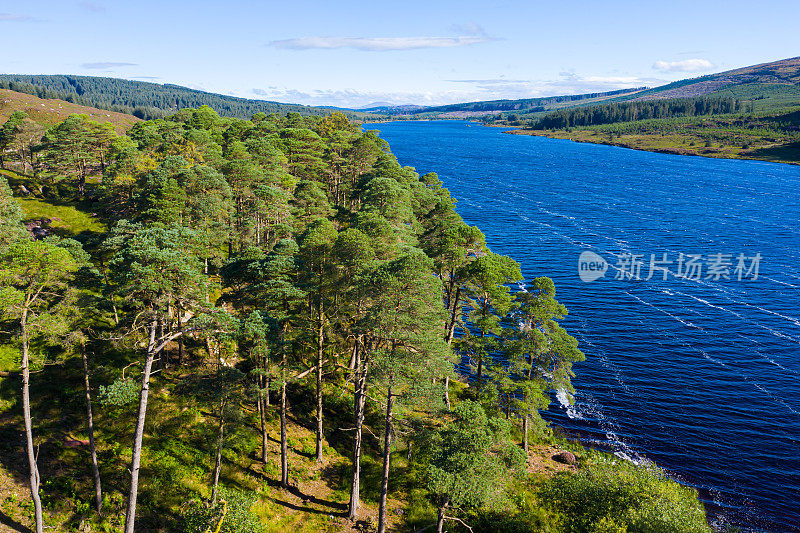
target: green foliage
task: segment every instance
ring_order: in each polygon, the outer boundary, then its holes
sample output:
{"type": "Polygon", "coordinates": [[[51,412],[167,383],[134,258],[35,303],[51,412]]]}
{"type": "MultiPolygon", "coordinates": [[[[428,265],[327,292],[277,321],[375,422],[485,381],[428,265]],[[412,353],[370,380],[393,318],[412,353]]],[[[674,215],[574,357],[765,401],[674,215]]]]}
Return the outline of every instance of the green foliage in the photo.
{"type": "Polygon", "coordinates": [[[22,217],[22,212],[17,202],[13,197],[12,193],[5,176],[0,175],[0,246],[8,246],[13,241],[27,237],[27,233],[21,223],[22,217]]]}
{"type": "Polygon", "coordinates": [[[699,97],[697,98],[663,99],[605,104],[601,104],[588,107],[580,107],[556,111],[541,118],[532,125],[532,129],[562,129],[578,126],[584,126],[652,119],[680,117],[687,117],[717,114],[734,113],[742,110],[742,103],[738,100],[732,98],[718,97],[699,97]]]}
{"type": "Polygon", "coordinates": [[[697,499],[697,491],[671,480],[660,470],[653,466],[639,466],[625,461],[605,459],[596,461],[591,465],[573,474],[560,474],[543,483],[537,490],[538,498],[548,510],[561,517],[564,532],[598,532],[620,531],[666,533],[678,531],[689,533],[706,533],[711,531],[706,522],[703,506],[697,499]]]}
{"type": "MultiPolygon", "coordinates": [[[[536,436],[547,433],[539,414],[553,389],[571,391],[571,365],[583,358],[576,341],[559,325],[567,310],[555,299],[555,286],[547,277],[533,280],[524,294],[511,289],[522,277],[519,263],[488,250],[480,229],[466,225],[454,208],[455,202],[434,173],[420,177],[413,169],[401,166],[375,132],[362,133],[339,112],[321,119],[260,113],[245,121],[199,103],[198,109],[185,109],[168,118],[137,123],[123,138],[77,115],[51,128],[38,152],[47,168],[41,178],[25,178],[33,188],[63,175],[77,178],[86,195],[77,205],[68,179],[39,188],[48,200],[26,199],[22,205],[30,217],[60,213],[55,233],[78,236],[87,246],[60,236],[33,242],[19,228],[20,213],[4,181],[0,183],[1,238],[0,299],[5,317],[17,330],[32,290],[40,294],[26,310],[30,352],[69,355],[69,345],[51,342],[71,332],[90,346],[89,374],[100,384],[95,438],[112,517],[123,513],[120,479],[127,477],[131,425],[142,435],[140,501],[136,527],[143,530],[260,531],[264,526],[253,511],[256,494],[223,486],[259,487],[259,514],[277,516],[284,497],[263,478],[328,483],[339,502],[356,459],[360,459],[365,506],[384,497],[424,502],[406,522],[422,521],[435,507],[476,524],[499,510],[519,510],[501,516],[510,531],[521,515],[543,528],[562,526],[567,512],[534,491],[557,490],[553,484],[527,488],[530,504],[517,497],[527,456],[518,444],[520,418],[536,436]],[[462,353],[484,371],[479,388],[451,382],[454,411],[444,411],[445,381],[453,378],[462,353]],[[134,423],[132,406],[140,396],[141,353],[150,364],[149,403],[134,423]],[[364,429],[360,457],[354,457],[348,442],[354,425],[364,429]],[[194,501],[175,511],[191,496],[212,494],[218,480],[221,488],[214,505],[194,501]],[[318,411],[321,443],[304,427],[318,411]],[[384,477],[373,436],[385,431],[379,450],[389,473],[384,477]],[[111,229],[78,210],[97,209],[111,229]],[[278,461],[275,440],[287,444],[286,462],[278,461]],[[399,457],[396,441],[409,445],[409,459],[399,457]],[[325,466],[304,459],[319,452],[325,466]],[[119,376],[119,368],[130,368],[127,380],[119,376]]],[[[68,360],[47,390],[74,401],[64,403],[64,431],[84,432],[83,376],[68,360]]],[[[629,504],[630,512],[595,513],[605,525],[657,523],[656,508],[643,499],[629,504]]],[[[273,529],[335,528],[334,520],[294,510],[273,523],[273,529]]],[[[48,492],[70,493],[71,508],[85,514],[87,497],[77,497],[80,476],[48,485],[48,492]]],[[[85,456],[64,446],[57,464],[84,466],[85,456]]],[[[50,414],[51,396],[42,396],[32,412],[50,414]]],[[[111,518],[98,527],[110,530],[120,525],[111,518]]],[[[314,512],[324,505],[322,497],[311,502],[314,512]]],[[[11,349],[3,356],[16,368],[11,349]]]]}
{"type": "Polygon", "coordinates": [[[124,378],[120,377],[109,385],[99,387],[98,402],[104,406],[119,407],[132,404],[139,398],[140,383],[130,378],[124,378]]]}
{"type": "Polygon", "coordinates": [[[259,100],[252,100],[210,93],[170,84],[165,85],[124,79],[66,75],[22,75],[2,74],[0,78],[0,88],[8,89],[35,95],[40,98],[64,100],[78,104],[131,114],[143,119],[161,118],[180,109],[210,106],[226,117],[248,118],[257,113],[280,113],[295,112],[305,115],[323,116],[331,112],[327,109],[259,100]]]}
{"type": "Polygon", "coordinates": [[[258,533],[266,530],[265,526],[252,509],[257,499],[255,494],[237,489],[231,489],[220,486],[218,500],[214,505],[208,505],[202,502],[194,500],[185,505],[183,509],[184,533],[204,533],[208,532],[221,533],[258,533]]]}
{"type": "Polygon", "coordinates": [[[519,471],[525,463],[525,455],[517,446],[507,441],[508,425],[495,420],[489,419],[480,405],[469,401],[458,403],[452,413],[452,419],[445,428],[434,434],[426,444],[426,454],[430,454],[426,475],[427,488],[434,503],[438,508],[451,507],[463,510],[481,508],[496,508],[506,502],[505,486],[508,481],[507,469],[519,471]]]}

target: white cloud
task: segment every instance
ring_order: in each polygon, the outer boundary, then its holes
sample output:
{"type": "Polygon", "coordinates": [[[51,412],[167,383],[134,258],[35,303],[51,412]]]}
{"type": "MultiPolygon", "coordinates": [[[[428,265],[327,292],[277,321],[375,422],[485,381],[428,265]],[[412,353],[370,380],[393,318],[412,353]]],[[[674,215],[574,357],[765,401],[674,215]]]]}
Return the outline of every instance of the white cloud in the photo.
{"type": "Polygon", "coordinates": [[[137,66],[137,63],[123,62],[91,62],[81,64],[81,67],[88,69],[108,69],[116,67],[133,66],[137,66]]]}
{"type": "Polygon", "coordinates": [[[26,15],[15,14],[9,13],[0,13],[0,21],[25,22],[29,22],[35,20],[34,18],[26,15]]]}
{"type": "Polygon", "coordinates": [[[268,45],[280,49],[298,50],[350,48],[365,51],[389,51],[423,49],[457,47],[493,41],[495,39],[482,34],[453,37],[377,37],[373,38],[357,37],[308,37],[271,41],[268,45]]]}
{"type": "Polygon", "coordinates": [[[508,79],[502,75],[492,78],[458,79],[441,80],[451,85],[440,85],[437,89],[425,91],[393,91],[345,89],[317,90],[300,90],[276,86],[254,88],[248,93],[250,97],[281,102],[320,106],[335,106],[351,108],[359,108],[378,102],[394,105],[412,105],[434,106],[468,102],[505,99],[518,99],[591,93],[646,86],[653,87],[667,82],[663,79],[622,75],[600,76],[583,76],[572,70],[559,72],[558,77],[553,79],[508,79]]]}
{"type": "Polygon", "coordinates": [[[696,58],[677,61],[665,61],[661,60],[657,61],[653,64],[653,69],[664,72],[698,72],[711,70],[715,67],[709,60],[703,59],[696,58]]]}
{"type": "Polygon", "coordinates": [[[102,4],[89,0],[84,0],[79,2],[79,6],[87,10],[92,12],[99,13],[105,12],[105,8],[102,4]]]}

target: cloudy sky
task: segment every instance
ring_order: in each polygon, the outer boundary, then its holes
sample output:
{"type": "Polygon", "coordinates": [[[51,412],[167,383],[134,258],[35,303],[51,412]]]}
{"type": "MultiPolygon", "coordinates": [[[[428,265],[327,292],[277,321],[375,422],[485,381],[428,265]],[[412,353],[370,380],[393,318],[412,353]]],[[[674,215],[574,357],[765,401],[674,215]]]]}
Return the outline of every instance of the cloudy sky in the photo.
{"type": "Polygon", "coordinates": [[[663,83],[713,72],[800,55],[797,25],[800,13],[796,0],[755,4],[738,0],[716,1],[504,1],[319,1],[212,1],[0,0],[0,30],[4,44],[0,60],[0,73],[75,74],[118,77],[176,84],[237,96],[317,105],[364,106],[375,102],[429,104],[590,92],[663,83]]]}

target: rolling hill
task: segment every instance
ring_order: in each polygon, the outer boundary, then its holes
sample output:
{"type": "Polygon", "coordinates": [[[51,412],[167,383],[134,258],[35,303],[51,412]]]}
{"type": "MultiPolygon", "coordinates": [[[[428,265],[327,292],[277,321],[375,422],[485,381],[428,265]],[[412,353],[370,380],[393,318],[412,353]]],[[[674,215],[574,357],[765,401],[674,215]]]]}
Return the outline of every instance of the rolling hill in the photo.
{"type": "Polygon", "coordinates": [[[72,114],[83,114],[88,115],[90,119],[101,123],[110,122],[114,124],[117,133],[123,133],[141,119],[129,114],[110,111],[81,105],[63,100],[42,98],[32,95],[0,88],[0,124],[5,123],[14,111],[23,111],[34,122],[44,127],[49,127],[61,122],[72,114]]]}
{"type": "Polygon", "coordinates": [[[733,88],[737,86],[774,85],[787,89],[796,88],[800,81],[800,57],[795,57],[772,62],[745,67],[714,74],[678,81],[642,92],[634,99],[643,100],[661,98],[685,98],[709,95],[733,88]]]}
{"type": "Polygon", "coordinates": [[[526,114],[531,113],[540,113],[561,108],[600,102],[615,98],[636,94],[647,89],[646,87],[572,95],[564,95],[511,100],[507,99],[461,103],[438,106],[419,106],[411,105],[395,106],[387,105],[370,107],[361,110],[374,113],[395,116],[405,116],[413,118],[460,118],[479,117],[512,113],[526,114]]]}
{"type": "Polygon", "coordinates": [[[800,56],[679,81],[591,106],[575,107],[537,116],[525,116],[524,129],[514,132],[585,142],[608,144],[643,150],[711,157],[750,159],[800,164],[800,56]]]}
{"type": "MultiPolygon", "coordinates": [[[[296,112],[304,116],[312,115],[323,116],[331,113],[331,108],[314,107],[297,104],[288,104],[270,101],[250,99],[206,92],[176,85],[113,78],[65,75],[30,75],[0,74],[0,88],[26,93],[45,99],[58,99],[77,104],[118,112],[131,114],[143,119],[160,118],[184,108],[197,108],[207,104],[222,116],[250,119],[256,113],[281,113],[296,112]]],[[[348,109],[345,113],[355,119],[365,114],[348,109]]]]}

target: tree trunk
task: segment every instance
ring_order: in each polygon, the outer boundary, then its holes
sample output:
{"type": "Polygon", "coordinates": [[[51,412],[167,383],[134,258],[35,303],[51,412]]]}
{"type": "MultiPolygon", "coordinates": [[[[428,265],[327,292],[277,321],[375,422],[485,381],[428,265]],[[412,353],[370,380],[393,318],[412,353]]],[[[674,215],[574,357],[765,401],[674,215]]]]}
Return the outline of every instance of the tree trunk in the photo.
{"type": "Polygon", "coordinates": [[[149,340],[146,359],[143,372],[140,396],[140,401],[132,451],[131,479],[125,525],[125,533],[134,533],[134,526],[137,500],[139,471],[140,467],[142,444],[149,391],[149,384],[152,365],[155,354],[155,340],[157,321],[154,317],[149,327],[149,340]]]}
{"type": "Polygon", "coordinates": [[[528,437],[529,423],[529,419],[526,414],[523,418],[523,449],[527,455],[529,442],[528,437]]]}
{"type": "Polygon", "coordinates": [[[22,340],[22,357],[21,366],[23,381],[22,391],[23,401],[23,413],[26,441],[26,449],[29,467],[31,497],[34,504],[36,533],[43,533],[43,520],[41,500],[39,493],[40,479],[33,442],[32,423],[30,408],[30,386],[29,347],[27,325],[27,309],[22,314],[20,323],[22,340]]]}
{"type": "MultiPolygon", "coordinates": [[[[261,391],[258,398],[258,405],[260,417],[260,422],[262,441],[262,460],[266,465],[268,458],[268,447],[269,435],[266,423],[266,411],[267,405],[265,405],[264,397],[261,391]]],[[[259,389],[263,390],[264,377],[259,375],[259,389]]]]}
{"type": "Polygon", "coordinates": [[[445,393],[444,397],[447,410],[449,411],[451,410],[451,406],[449,392],[449,382],[450,384],[449,376],[445,376],[445,393]]]}
{"type": "Polygon", "coordinates": [[[285,368],[286,362],[285,354],[284,356],[282,374],[280,405],[281,446],[281,486],[288,489],[288,446],[287,423],[287,419],[286,415],[287,409],[286,380],[286,372],[285,368]]]}
{"type": "MultiPolygon", "coordinates": [[[[181,335],[178,340],[178,367],[182,366],[183,361],[184,349],[184,342],[183,335],[181,335]]],[[[177,316],[177,325],[178,331],[183,331],[183,323],[182,318],[183,314],[180,306],[177,306],[176,310],[177,316]]]]}
{"type": "Polygon", "coordinates": [[[360,505],[360,474],[361,468],[360,461],[362,450],[362,431],[365,412],[366,388],[366,363],[362,359],[358,346],[359,340],[357,340],[355,357],[357,377],[355,388],[354,402],[355,428],[353,452],[353,472],[348,515],[351,520],[357,519],[357,512],[360,505]]]}
{"type": "Polygon", "coordinates": [[[386,529],[386,507],[388,491],[388,481],[390,466],[391,436],[392,428],[391,420],[394,397],[392,393],[392,387],[390,382],[387,392],[386,414],[383,456],[383,465],[380,500],[379,506],[378,533],[385,533],[386,529]]]}
{"type": "Polygon", "coordinates": [[[450,318],[446,334],[446,341],[448,345],[452,343],[455,327],[457,323],[457,319],[458,315],[461,286],[459,285],[456,289],[452,307],[450,309],[450,318]]]}
{"type": "Polygon", "coordinates": [[[478,360],[476,376],[476,389],[479,393],[482,383],[483,357],[483,352],[485,344],[483,343],[484,337],[484,333],[481,329],[480,338],[480,350],[478,354],[478,360]]]}
{"type": "Polygon", "coordinates": [[[110,294],[109,298],[113,309],[115,325],[119,325],[119,319],[118,312],[113,292],[109,289],[111,289],[107,274],[107,270],[103,265],[103,272],[106,289],[108,289],[110,294]]]}
{"type": "Polygon", "coordinates": [[[443,533],[443,528],[445,520],[445,512],[448,506],[448,500],[444,500],[446,501],[439,507],[438,511],[438,515],[436,529],[437,533],[443,533]]]}
{"type": "Polygon", "coordinates": [[[322,462],[323,421],[323,393],[322,389],[323,371],[324,325],[323,302],[320,300],[318,311],[318,315],[317,356],[316,383],[316,441],[315,460],[318,462],[322,462]]]}
{"type": "Polygon", "coordinates": [[[220,417],[217,442],[215,464],[213,476],[213,481],[211,497],[211,502],[212,504],[216,503],[218,486],[221,468],[222,451],[224,442],[224,417],[225,403],[223,402],[220,411],[219,417],[220,417]]]}
{"type": "Polygon", "coordinates": [[[96,503],[96,508],[99,515],[102,511],[102,491],[100,473],[97,458],[93,424],[93,414],[88,366],[88,361],[85,344],[81,343],[80,347],[82,358],[84,377],[84,383],[87,406],[87,415],[89,440],[92,463],[96,503]]]}

